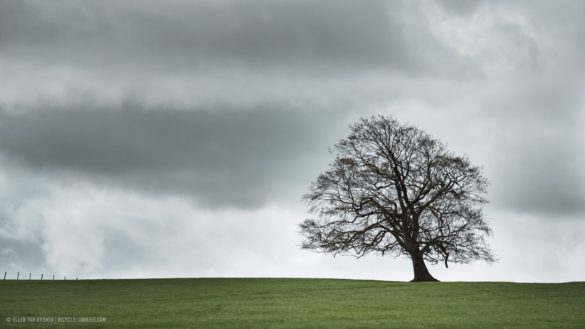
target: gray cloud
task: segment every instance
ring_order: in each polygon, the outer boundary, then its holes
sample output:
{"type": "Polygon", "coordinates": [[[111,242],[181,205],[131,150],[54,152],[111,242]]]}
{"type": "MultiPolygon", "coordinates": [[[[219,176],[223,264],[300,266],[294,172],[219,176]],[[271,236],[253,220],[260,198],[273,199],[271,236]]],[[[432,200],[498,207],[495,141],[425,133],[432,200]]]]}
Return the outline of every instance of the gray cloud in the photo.
{"type": "Polygon", "coordinates": [[[476,11],[481,4],[482,4],[483,0],[436,0],[440,5],[450,11],[458,14],[467,15],[471,14],[476,11]]]}
{"type": "Polygon", "coordinates": [[[370,1],[366,2],[344,1],[255,1],[244,4],[236,1],[147,1],[139,5],[114,1],[18,1],[2,1],[0,12],[0,45],[5,57],[53,65],[111,70],[173,73],[206,71],[212,68],[243,67],[247,70],[303,70],[305,74],[322,72],[328,74],[369,70],[386,70],[411,74],[441,67],[429,65],[429,61],[448,60],[449,53],[426,32],[421,33],[420,25],[415,27],[411,21],[416,18],[402,2],[370,1]],[[419,47],[434,46],[434,53],[431,57],[419,47]]]}
{"type": "Polygon", "coordinates": [[[290,196],[287,190],[298,192],[293,186],[307,180],[315,165],[327,161],[327,149],[339,135],[339,129],[345,129],[349,114],[338,111],[307,111],[288,109],[275,105],[251,110],[223,108],[217,105],[210,109],[195,110],[177,109],[148,109],[133,103],[117,109],[85,105],[54,109],[46,108],[23,113],[5,112],[0,115],[0,152],[5,158],[31,170],[57,174],[77,175],[91,180],[96,178],[119,185],[151,191],[191,194],[203,206],[257,206],[263,204],[269,197],[290,196]]]}
{"type": "Polygon", "coordinates": [[[116,1],[9,1],[0,2],[0,71],[6,85],[0,91],[0,101],[8,107],[17,104],[44,105],[48,100],[65,104],[90,98],[100,103],[119,104],[122,99],[133,98],[155,106],[171,104],[199,107],[218,102],[231,105],[252,107],[269,102],[321,104],[330,108],[345,103],[362,103],[365,98],[371,101],[386,101],[389,93],[403,86],[403,79],[449,77],[458,77],[479,74],[473,63],[458,61],[459,56],[435,35],[422,7],[401,2],[371,1],[366,2],[344,1],[274,1],[258,0],[242,4],[236,1],[146,1],[139,5],[116,1]]]}

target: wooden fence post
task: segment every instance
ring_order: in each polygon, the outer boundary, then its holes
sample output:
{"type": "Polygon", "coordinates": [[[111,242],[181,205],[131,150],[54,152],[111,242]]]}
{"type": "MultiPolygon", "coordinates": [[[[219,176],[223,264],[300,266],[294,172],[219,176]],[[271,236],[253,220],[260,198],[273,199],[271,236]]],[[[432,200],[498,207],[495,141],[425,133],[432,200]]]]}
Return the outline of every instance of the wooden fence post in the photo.
{"type": "Polygon", "coordinates": [[[32,274],[33,273],[29,272],[29,280],[31,280],[32,274]]]}
{"type": "Polygon", "coordinates": [[[54,281],[55,279],[55,275],[53,273],[52,278],[54,281]]]}
{"type": "Polygon", "coordinates": [[[17,272],[17,279],[15,280],[19,280],[19,272],[17,272]]]}
{"type": "Polygon", "coordinates": [[[3,280],[6,280],[7,271],[6,273],[5,271],[4,278],[3,280]]]}
{"type": "Polygon", "coordinates": [[[43,275],[45,274],[41,274],[41,276],[40,280],[42,281],[43,279],[43,275]]]}

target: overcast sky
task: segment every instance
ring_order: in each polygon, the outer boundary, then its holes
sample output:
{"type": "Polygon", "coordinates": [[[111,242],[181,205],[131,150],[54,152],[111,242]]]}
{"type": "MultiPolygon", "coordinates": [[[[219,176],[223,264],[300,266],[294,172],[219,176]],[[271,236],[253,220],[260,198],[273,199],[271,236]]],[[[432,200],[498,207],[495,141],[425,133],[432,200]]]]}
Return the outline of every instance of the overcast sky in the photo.
{"type": "Polygon", "coordinates": [[[482,1],[460,0],[425,1],[281,0],[125,1],[107,0],[0,0],[0,271],[46,273],[95,278],[235,276],[325,277],[409,280],[413,274],[409,259],[334,257],[301,250],[297,224],[309,215],[300,198],[332,158],[327,149],[346,134],[348,125],[362,116],[389,114],[420,127],[448,144],[455,153],[468,155],[473,163],[482,166],[490,183],[486,213],[495,234],[489,240],[499,261],[495,263],[429,267],[435,277],[445,280],[568,281],[585,279],[585,5],[584,1],[482,1]]]}

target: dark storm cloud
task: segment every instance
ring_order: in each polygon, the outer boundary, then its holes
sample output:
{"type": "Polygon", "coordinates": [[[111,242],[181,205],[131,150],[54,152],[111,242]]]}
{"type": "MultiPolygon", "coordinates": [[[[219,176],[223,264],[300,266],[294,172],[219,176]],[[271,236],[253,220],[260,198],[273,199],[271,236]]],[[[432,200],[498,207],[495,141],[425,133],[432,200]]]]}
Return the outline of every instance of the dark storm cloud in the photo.
{"type": "Polygon", "coordinates": [[[277,198],[297,184],[300,177],[302,182],[312,166],[326,159],[326,149],[336,136],[335,132],[345,128],[346,115],[342,112],[323,111],[315,112],[284,109],[282,105],[267,106],[252,110],[222,108],[218,104],[211,109],[193,110],[144,108],[134,103],[117,109],[87,105],[75,107],[35,110],[24,113],[4,112],[0,115],[0,154],[24,167],[38,172],[78,174],[88,179],[99,178],[109,182],[150,191],[170,192],[191,194],[205,206],[259,206],[269,197],[277,198]]]}
{"type": "Polygon", "coordinates": [[[423,21],[417,19],[417,13],[400,2],[372,1],[273,1],[263,0],[242,2],[236,1],[142,1],[138,6],[136,2],[104,1],[38,1],[7,0],[0,3],[0,47],[5,57],[21,61],[38,62],[44,65],[107,69],[138,70],[144,72],[163,71],[178,74],[215,68],[242,67],[247,69],[288,71],[302,69],[305,74],[313,72],[339,73],[381,69],[411,74],[433,69],[442,70],[449,58],[449,54],[429,33],[423,21]],[[434,48],[432,55],[422,49],[430,46],[434,48]]]}

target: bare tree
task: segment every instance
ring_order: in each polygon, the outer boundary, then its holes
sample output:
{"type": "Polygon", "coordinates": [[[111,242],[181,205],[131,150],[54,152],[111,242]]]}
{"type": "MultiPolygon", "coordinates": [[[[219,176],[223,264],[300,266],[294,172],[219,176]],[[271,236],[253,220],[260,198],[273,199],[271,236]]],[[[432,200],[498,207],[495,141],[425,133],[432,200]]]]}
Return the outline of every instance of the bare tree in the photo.
{"type": "Polygon", "coordinates": [[[472,166],[466,157],[456,156],[447,150],[444,144],[414,126],[402,124],[391,117],[376,116],[362,120],[350,126],[350,135],[338,142],[331,151],[337,155],[328,170],[319,176],[312,185],[309,193],[304,196],[316,218],[305,220],[300,226],[304,237],[303,248],[335,254],[352,254],[359,257],[371,252],[392,256],[407,255],[412,261],[415,281],[437,281],[428,271],[424,260],[434,264],[442,261],[448,268],[448,263],[466,263],[476,260],[494,261],[493,255],[484,240],[491,232],[483,217],[481,206],[488,201],[484,198],[487,183],[479,167],[472,166]]]}

